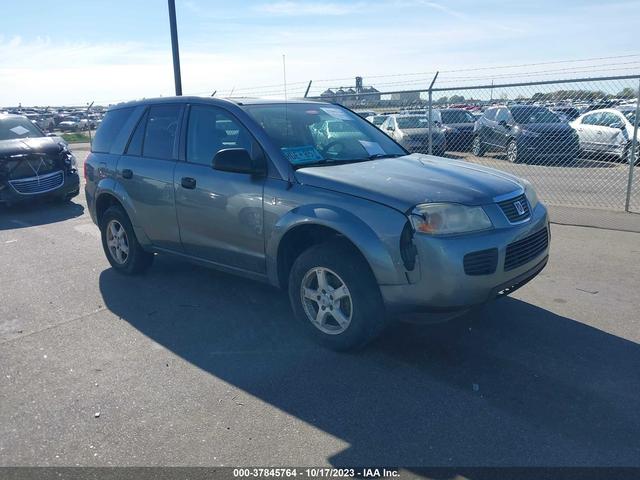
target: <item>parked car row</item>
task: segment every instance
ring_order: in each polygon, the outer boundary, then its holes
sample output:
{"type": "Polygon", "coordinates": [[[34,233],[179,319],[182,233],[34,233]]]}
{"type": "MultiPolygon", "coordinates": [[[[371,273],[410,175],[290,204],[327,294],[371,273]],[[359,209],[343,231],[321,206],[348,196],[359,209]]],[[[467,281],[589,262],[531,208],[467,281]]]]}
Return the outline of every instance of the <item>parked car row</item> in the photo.
{"type": "Polygon", "coordinates": [[[103,107],[98,107],[94,110],[87,110],[87,108],[70,108],[33,107],[29,108],[15,107],[0,110],[1,113],[20,115],[25,116],[42,130],[48,132],[59,130],[66,132],[81,131],[91,129],[96,129],[102,120],[104,114],[103,107]]]}
{"type": "MultiPolygon", "coordinates": [[[[627,163],[632,159],[632,145],[635,117],[635,106],[624,105],[613,108],[591,110],[581,115],[576,107],[560,106],[552,108],[527,104],[491,105],[478,116],[464,108],[432,109],[432,152],[436,155],[444,155],[445,151],[465,152],[470,151],[478,157],[488,152],[504,153],[507,160],[514,163],[536,160],[572,160],[580,156],[598,155],[616,158],[627,163]]],[[[422,153],[428,152],[429,136],[428,110],[414,109],[388,114],[368,115],[367,120],[380,128],[410,151],[422,153]]],[[[637,152],[634,159],[639,160],[637,152]]]]}

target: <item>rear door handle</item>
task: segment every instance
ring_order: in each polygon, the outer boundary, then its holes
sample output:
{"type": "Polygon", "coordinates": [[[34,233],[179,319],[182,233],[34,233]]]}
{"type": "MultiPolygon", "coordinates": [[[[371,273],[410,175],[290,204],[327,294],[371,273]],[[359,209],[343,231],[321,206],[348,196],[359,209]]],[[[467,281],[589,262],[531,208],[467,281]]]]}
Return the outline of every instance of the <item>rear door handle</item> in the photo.
{"type": "Polygon", "coordinates": [[[196,179],[191,177],[183,177],[181,180],[181,186],[186,189],[195,189],[196,185],[196,179]]]}
{"type": "Polygon", "coordinates": [[[122,177],[125,179],[131,179],[133,176],[133,171],[130,169],[123,169],[122,172],[122,177]]]}

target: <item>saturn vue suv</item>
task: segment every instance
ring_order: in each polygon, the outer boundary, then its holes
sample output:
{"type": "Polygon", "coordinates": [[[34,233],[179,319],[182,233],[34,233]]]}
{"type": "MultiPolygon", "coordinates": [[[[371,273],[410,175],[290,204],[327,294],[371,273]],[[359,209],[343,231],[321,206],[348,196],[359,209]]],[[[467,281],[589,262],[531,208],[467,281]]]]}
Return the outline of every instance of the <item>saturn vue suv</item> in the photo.
{"type": "Polygon", "coordinates": [[[475,124],[472,146],[472,153],[477,156],[481,156],[486,152],[504,152],[509,162],[516,163],[531,161],[572,161],[577,157],[579,150],[579,139],[574,129],[565,121],[545,107],[528,105],[513,105],[511,106],[499,106],[488,108],[475,124]]]}
{"type": "Polygon", "coordinates": [[[515,290],[536,276],[546,265],[549,253],[549,224],[546,209],[529,183],[512,175],[474,164],[422,154],[411,154],[379,129],[344,107],[319,102],[303,101],[231,100],[191,97],[175,97],[125,103],[110,108],[99,128],[85,165],[86,197],[90,214],[101,230],[102,246],[113,269],[124,274],[140,274],[152,264],[156,255],[170,254],[189,261],[272,284],[287,291],[295,315],[317,340],[336,351],[360,347],[379,334],[389,320],[418,312],[426,320],[451,318],[515,290]],[[344,123],[340,137],[316,135],[327,122],[344,123]]]}

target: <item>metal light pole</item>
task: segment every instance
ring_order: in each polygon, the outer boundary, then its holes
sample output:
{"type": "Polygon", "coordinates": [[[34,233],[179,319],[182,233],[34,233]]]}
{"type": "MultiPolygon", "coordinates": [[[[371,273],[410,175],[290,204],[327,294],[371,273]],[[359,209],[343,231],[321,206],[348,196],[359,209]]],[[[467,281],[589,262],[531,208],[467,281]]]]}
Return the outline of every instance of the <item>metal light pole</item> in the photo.
{"type": "Polygon", "coordinates": [[[176,96],[182,96],[182,90],[180,66],[179,51],[176,16],[175,0],[168,0],[169,13],[171,36],[174,76],[176,96]]]}

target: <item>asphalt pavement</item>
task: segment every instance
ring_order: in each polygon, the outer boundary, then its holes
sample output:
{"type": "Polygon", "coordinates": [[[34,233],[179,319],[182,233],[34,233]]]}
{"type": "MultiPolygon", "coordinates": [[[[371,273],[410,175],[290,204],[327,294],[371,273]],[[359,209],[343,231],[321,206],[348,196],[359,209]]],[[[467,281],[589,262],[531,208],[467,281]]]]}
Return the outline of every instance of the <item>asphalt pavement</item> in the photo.
{"type": "Polygon", "coordinates": [[[0,210],[0,465],[226,465],[587,466],[640,466],[640,323],[638,289],[640,282],[640,235],[633,233],[553,224],[551,260],[541,275],[516,293],[449,324],[437,326],[397,325],[361,353],[339,354],[324,350],[310,341],[293,318],[284,293],[264,285],[160,257],[144,277],[123,277],[108,266],[82,195],[69,205],[43,204],[0,210]]]}

